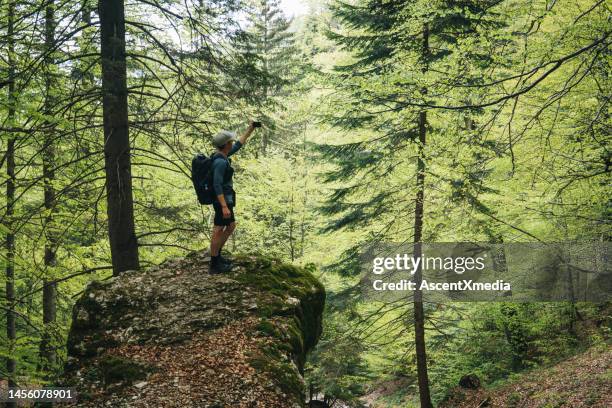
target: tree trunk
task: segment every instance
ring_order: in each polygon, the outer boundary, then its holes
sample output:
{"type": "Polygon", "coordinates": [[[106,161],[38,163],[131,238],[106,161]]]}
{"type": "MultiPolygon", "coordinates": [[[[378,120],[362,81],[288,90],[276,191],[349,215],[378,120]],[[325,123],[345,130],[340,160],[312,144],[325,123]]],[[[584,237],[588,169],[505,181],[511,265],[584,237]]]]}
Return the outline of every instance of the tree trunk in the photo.
{"type": "Polygon", "coordinates": [[[108,226],[113,270],[113,274],[117,275],[124,271],[139,269],[138,246],[134,223],[131,168],[130,145],[128,130],[128,116],[126,66],[124,0],[100,0],[98,4],[101,30],[101,46],[104,136],[108,226]]]}
{"type": "MultiPolygon", "coordinates": [[[[304,190],[303,205],[300,229],[300,257],[303,257],[304,253],[305,239],[306,227],[305,225],[306,221],[305,219],[307,210],[308,198],[308,172],[306,163],[304,160],[303,167],[302,180],[304,181],[304,185],[303,192],[304,190]]],[[[302,149],[302,153],[305,158],[306,156],[306,129],[307,125],[304,124],[303,132],[302,149]]]]}
{"type": "MultiPolygon", "coordinates": [[[[6,195],[6,222],[5,226],[7,231],[5,244],[6,256],[6,296],[7,302],[6,325],[8,357],[6,359],[6,367],[9,387],[15,387],[16,361],[13,357],[15,353],[16,327],[14,274],[15,256],[15,239],[14,226],[15,186],[15,136],[11,133],[8,139],[6,157],[7,174],[6,195]]],[[[8,126],[12,127],[15,120],[15,89],[14,32],[15,2],[11,0],[8,4],[7,16],[8,68],[8,126]]],[[[6,403],[6,407],[15,407],[16,403],[6,403]]]]}
{"type": "Polygon", "coordinates": [[[52,72],[54,61],[52,54],[54,44],[55,24],[54,18],[55,6],[53,0],[48,1],[45,14],[45,92],[44,113],[46,117],[45,124],[43,167],[45,219],[44,220],[45,246],[44,260],[45,270],[43,293],[43,320],[44,328],[40,346],[40,354],[43,372],[48,373],[53,372],[55,365],[56,355],[52,340],[53,327],[56,317],[56,284],[54,280],[53,270],[56,265],[56,250],[57,242],[54,221],[54,214],[56,202],[56,195],[54,187],[55,174],[54,170],[56,153],[53,138],[53,124],[50,120],[54,103],[53,72],[52,72]]]}
{"type": "MultiPolygon", "coordinates": [[[[268,45],[269,37],[268,39],[269,18],[269,5],[266,4],[263,9],[264,19],[263,47],[262,53],[261,53],[263,60],[263,69],[265,77],[264,87],[263,92],[263,101],[267,106],[268,100],[268,83],[269,79],[268,64],[268,54],[270,51],[268,45]]],[[[268,145],[269,144],[267,130],[263,129],[261,143],[262,141],[262,156],[266,156],[268,145]]]]}
{"type": "MultiPolygon", "coordinates": [[[[84,54],[92,51],[93,46],[90,42],[92,38],[93,34],[90,30],[94,29],[91,27],[82,32],[79,42],[79,47],[84,54]]],[[[91,15],[93,11],[93,7],[90,0],[82,0],[81,6],[82,10],[81,19],[82,23],[87,25],[91,24],[92,20],[91,15]]],[[[87,72],[83,72],[83,84],[85,87],[93,85],[95,79],[93,74],[90,70],[87,72]]],[[[85,70],[87,64],[80,60],[79,62],[85,70]]]]}
{"type": "Polygon", "coordinates": [[[293,184],[292,180],[292,190],[290,195],[290,199],[289,220],[289,232],[288,237],[289,241],[290,253],[291,262],[295,262],[295,253],[294,236],[293,232],[294,226],[293,218],[294,210],[294,205],[293,184]]]}
{"type": "MultiPolygon", "coordinates": [[[[419,391],[421,408],[432,408],[428,377],[426,347],[425,340],[425,320],[424,309],[422,299],[422,293],[419,289],[422,278],[422,267],[420,262],[414,276],[416,287],[414,294],[414,314],[415,342],[419,391]]],[[[418,125],[419,129],[418,160],[417,162],[415,211],[414,226],[414,257],[422,257],[422,236],[424,211],[425,151],[427,128],[427,114],[424,110],[419,113],[418,125]]],[[[423,31],[423,42],[422,57],[426,63],[429,53],[429,47],[428,40],[429,34],[427,25],[425,25],[423,31]]],[[[423,89],[421,94],[425,95],[427,91],[423,89]]],[[[427,69],[425,64],[424,72],[427,69]]]]}

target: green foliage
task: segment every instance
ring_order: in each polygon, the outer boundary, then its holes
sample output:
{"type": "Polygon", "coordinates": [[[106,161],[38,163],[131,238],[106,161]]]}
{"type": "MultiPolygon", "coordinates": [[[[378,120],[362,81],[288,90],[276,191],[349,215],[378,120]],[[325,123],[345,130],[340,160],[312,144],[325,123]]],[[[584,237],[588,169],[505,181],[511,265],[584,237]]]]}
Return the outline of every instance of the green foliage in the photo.
{"type": "MultiPolygon", "coordinates": [[[[333,18],[327,35],[345,52],[336,58],[335,72],[326,79],[334,93],[328,96],[321,117],[339,133],[317,146],[322,158],[334,166],[324,175],[331,191],[320,210],[329,220],[324,231],[339,235],[357,232],[340,259],[332,261],[330,269],[348,277],[360,273],[358,255],[381,241],[410,242],[414,208],[417,143],[416,121],[421,111],[427,113],[427,139],[423,160],[426,166],[424,242],[474,241],[505,242],[521,241],[608,240],[607,194],[600,189],[610,172],[606,160],[596,159],[609,150],[609,138],[596,131],[604,118],[591,109],[607,109],[601,98],[601,73],[610,71],[601,54],[606,46],[600,42],[607,32],[602,3],[578,2],[559,7],[539,2],[385,2],[364,0],[352,2],[332,2],[333,18]],[[581,56],[566,60],[547,75],[545,69],[571,53],[581,56]],[[586,68],[588,61],[602,68],[600,72],[586,68]],[[426,27],[429,52],[423,50],[426,27]]],[[[579,322],[593,322],[589,305],[537,304],[476,307],[475,324],[469,325],[442,307],[428,309],[430,378],[436,400],[440,400],[461,376],[475,371],[487,383],[507,378],[512,373],[557,361],[604,337],[605,327],[582,335],[579,322]]],[[[409,332],[411,321],[397,311],[381,308],[388,316],[378,328],[368,330],[364,337],[375,333],[396,347],[410,348],[412,338],[397,340],[398,325],[388,323],[404,317],[409,332]]],[[[359,298],[359,290],[346,289],[341,308],[349,307],[345,299],[372,307],[371,302],[359,298]]],[[[414,375],[413,353],[406,351],[403,374],[414,375]]],[[[375,318],[359,321],[368,328],[375,318]]],[[[368,369],[383,373],[374,364],[368,369]]]]}
{"type": "MultiPolygon", "coordinates": [[[[189,177],[189,160],[195,152],[211,153],[210,136],[220,129],[243,129],[247,117],[262,118],[266,127],[235,157],[238,229],[225,249],[237,253],[264,253],[305,267],[280,267],[273,259],[259,260],[262,274],[241,277],[243,283],[266,289],[275,300],[262,310],[258,330],[271,336],[289,335],[293,347],[316,341],[313,320],[278,328],[273,317],[287,308],[286,295],[305,295],[304,289],[286,285],[289,276],[305,286],[316,285],[305,271],[319,269],[329,295],[324,333],[306,374],[319,393],[357,405],[357,399],[380,380],[406,379],[406,386],[388,398],[389,405],[406,404],[406,395],[414,395],[414,357],[410,306],[385,307],[361,298],[358,285],[361,249],[382,241],[411,242],[420,112],[427,112],[427,142],[422,155],[426,166],[424,240],[433,242],[472,241],[606,241],[610,240],[609,35],[609,9],[598,1],[389,1],[371,0],[310,2],[311,13],[291,21],[282,15],[278,1],[213,0],[170,4],[127,4],[129,113],[136,224],[142,264],[146,267],[209,245],[212,211],[197,205],[189,177]],[[306,324],[307,340],[296,337],[297,324],[306,324]],[[429,52],[423,52],[424,27],[428,27],[429,52]]],[[[107,242],[100,84],[95,6],[91,1],[68,1],[55,8],[57,27],[54,50],[45,55],[41,2],[19,3],[15,28],[15,93],[7,94],[8,59],[0,60],[0,186],[6,190],[6,155],[8,139],[16,139],[17,202],[12,220],[5,217],[6,202],[0,203],[0,235],[16,232],[15,271],[16,304],[9,305],[3,292],[0,306],[16,308],[18,341],[12,345],[0,336],[0,356],[17,360],[17,376],[42,383],[62,368],[73,303],[89,281],[109,278],[110,249],[107,242]],[[56,323],[47,326],[59,356],[55,373],[42,373],[38,349],[43,331],[41,288],[44,280],[59,280],[56,323]],[[56,164],[54,179],[42,180],[45,135],[52,135],[56,164]],[[43,207],[45,181],[57,191],[57,204],[51,212],[43,207]],[[56,266],[44,266],[44,246],[57,237],[56,266]],[[50,114],[41,109],[48,100],[54,101],[50,114]],[[52,78],[48,94],[44,93],[47,78],[52,78]]],[[[591,344],[604,343],[610,339],[609,305],[536,304],[438,305],[426,308],[430,374],[435,400],[441,400],[463,374],[474,372],[487,384],[503,381],[518,372],[557,361],[591,344]]],[[[8,57],[7,4],[0,10],[0,52],[8,57]]],[[[3,270],[9,263],[4,249],[0,255],[3,270]]],[[[285,386],[297,387],[292,376],[285,386]]]]}
{"type": "Polygon", "coordinates": [[[290,140],[290,135],[294,133],[280,115],[287,110],[287,97],[296,92],[296,84],[301,78],[306,67],[300,56],[300,51],[295,45],[294,33],[290,30],[291,22],[282,12],[279,0],[253,0],[245,2],[247,27],[236,39],[234,46],[238,53],[257,74],[252,82],[245,86],[248,97],[255,106],[248,108],[264,125],[258,132],[262,154],[266,154],[273,144],[284,143],[290,140]]]}
{"type": "Polygon", "coordinates": [[[305,380],[311,391],[327,400],[340,400],[351,406],[361,406],[359,399],[365,392],[365,385],[371,378],[363,354],[366,350],[364,343],[356,336],[350,334],[351,328],[350,324],[342,314],[336,314],[326,313],[326,324],[323,336],[309,360],[309,364],[306,368],[306,375],[305,380]]]}
{"type": "Polygon", "coordinates": [[[430,373],[435,399],[440,400],[447,396],[447,392],[457,386],[460,378],[469,373],[474,373],[486,384],[502,383],[515,373],[541,366],[551,365],[601,342],[598,330],[591,327],[591,320],[587,316],[597,314],[592,304],[580,304],[577,309],[584,320],[578,320],[575,314],[567,313],[575,307],[568,303],[498,303],[478,305],[463,305],[458,311],[460,315],[469,315],[470,319],[459,324],[457,328],[447,331],[441,344],[435,342],[443,336],[431,336],[430,341],[432,346],[430,354],[431,368],[430,373]]]}

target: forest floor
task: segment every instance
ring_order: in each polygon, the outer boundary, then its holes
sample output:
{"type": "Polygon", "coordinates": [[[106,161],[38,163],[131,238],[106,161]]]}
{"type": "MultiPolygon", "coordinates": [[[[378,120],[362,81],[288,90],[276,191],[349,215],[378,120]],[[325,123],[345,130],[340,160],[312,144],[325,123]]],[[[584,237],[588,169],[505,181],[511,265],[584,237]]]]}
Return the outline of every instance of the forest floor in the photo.
{"type": "MultiPolygon", "coordinates": [[[[379,401],[390,396],[396,395],[408,386],[415,382],[407,378],[397,378],[389,380],[382,381],[373,385],[365,395],[360,398],[360,401],[367,407],[378,407],[379,401]]],[[[414,397],[410,396],[406,399],[411,399],[414,397]]],[[[408,403],[405,400],[401,403],[408,403]]]]}
{"type": "Polygon", "coordinates": [[[604,348],[593,348],[551,367],[534,369],[509,382],[494,388],[471,390],[456,389],[455,397],[438,406],[440,408],[478,408],[482,407],[501,408],[558,408],[573,407],[608,408],[612,406],[612,347],[604,348]]]}
{"type": "Polygon", "coordinates": [[[274,384],[250,365],[248,361],[248,355],[256,350],[257,346],[252,337],[257,322],[257,318],[247,318],[206,334],[186,345],[159,346],[155,347],[125,346],[113,351],[117,355],[154,365],[159,369],[145,381],[135,384],[128,396],[134,400],[131,406],[154,407],[183,407],[194,406],[193,395],[196,389],[203,407],[216,407],[227,406],[221,399],[215,403],[216,397],[223,396],[224,402],[231,401],[234,407],[285,407],[284,399],[279,391],[274,391],[274,384]]]}

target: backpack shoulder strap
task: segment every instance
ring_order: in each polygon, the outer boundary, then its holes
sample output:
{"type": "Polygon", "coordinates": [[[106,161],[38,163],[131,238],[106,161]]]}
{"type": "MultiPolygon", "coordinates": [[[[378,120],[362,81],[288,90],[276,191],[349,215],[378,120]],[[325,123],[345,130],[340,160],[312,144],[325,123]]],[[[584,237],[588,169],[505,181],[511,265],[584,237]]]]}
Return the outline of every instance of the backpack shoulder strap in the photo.
{"type": "Polygon", "coordinates": [[[214,152],[210,157],[213,162],[217,159],[222,159],[226,161],[230,160],[224,156],[220,153],[216,152],[214,152]]]}

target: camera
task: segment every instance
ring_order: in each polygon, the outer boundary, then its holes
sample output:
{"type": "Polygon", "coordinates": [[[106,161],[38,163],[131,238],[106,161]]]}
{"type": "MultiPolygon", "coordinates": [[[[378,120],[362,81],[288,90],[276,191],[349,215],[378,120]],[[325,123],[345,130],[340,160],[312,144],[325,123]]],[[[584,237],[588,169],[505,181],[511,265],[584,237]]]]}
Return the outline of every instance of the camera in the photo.
{"type": "Polygon", "coordinates": [[[258,128],[262,127],[262,122],[258,121],[254,121],[256,122],[253,122],[253,126],[254,128],[258,128]]]}

